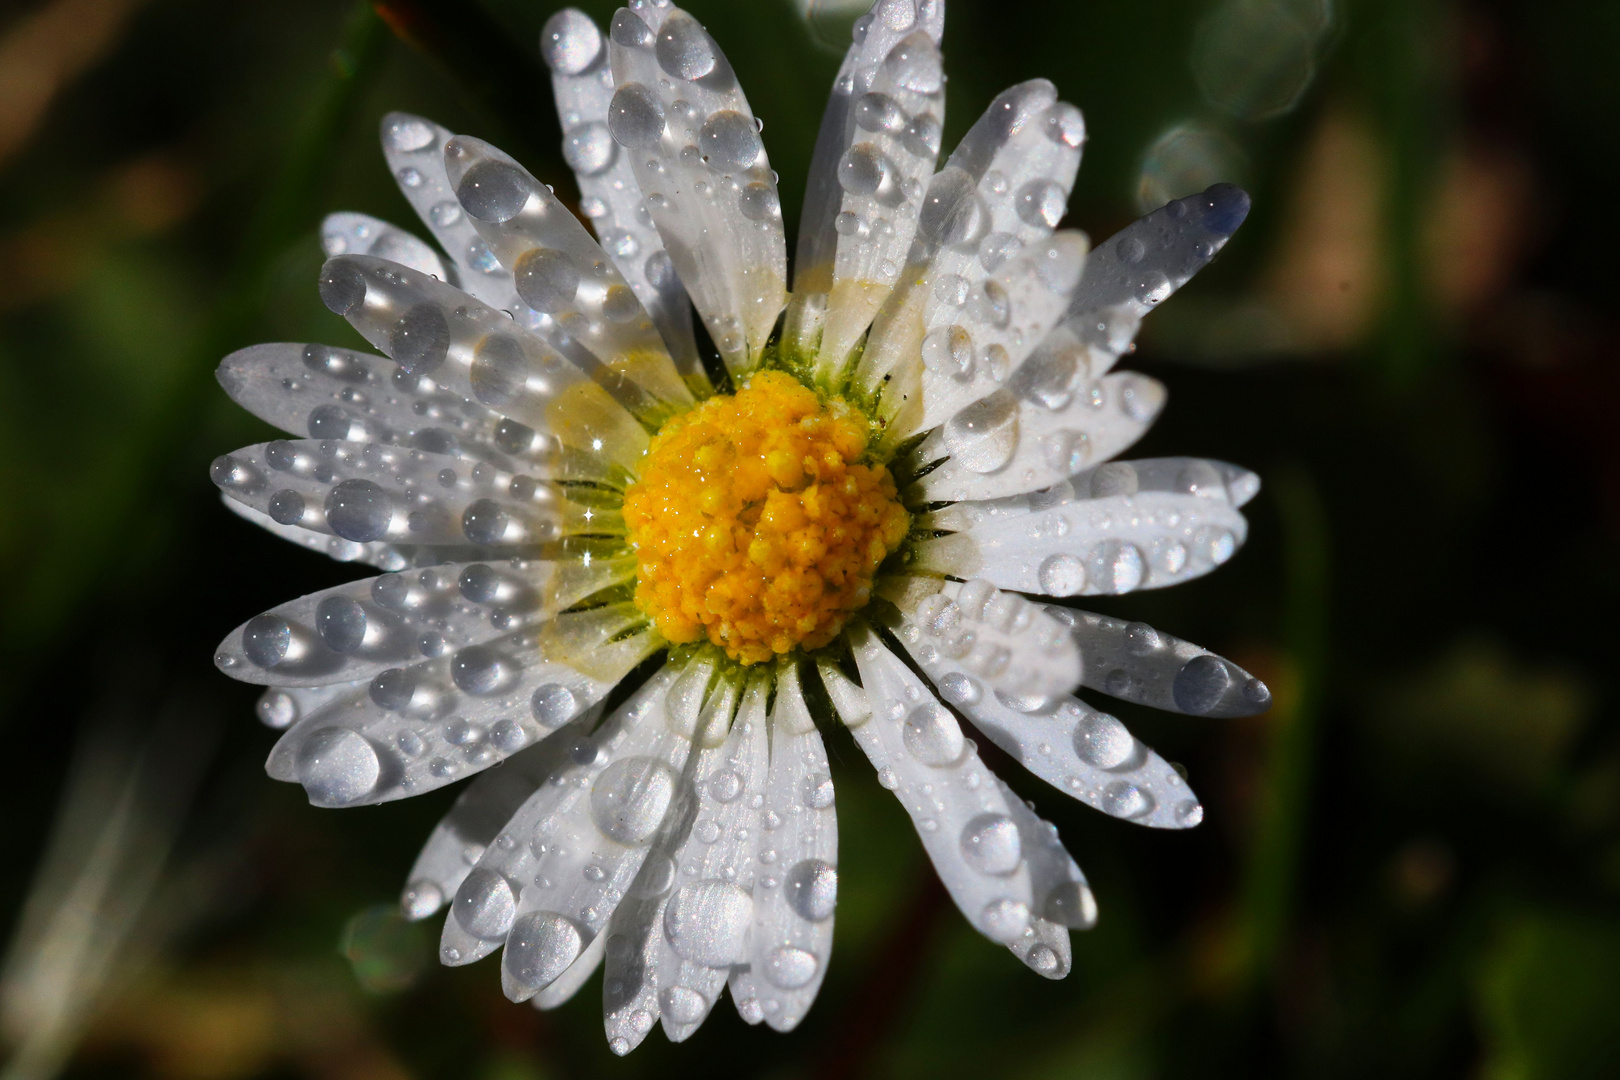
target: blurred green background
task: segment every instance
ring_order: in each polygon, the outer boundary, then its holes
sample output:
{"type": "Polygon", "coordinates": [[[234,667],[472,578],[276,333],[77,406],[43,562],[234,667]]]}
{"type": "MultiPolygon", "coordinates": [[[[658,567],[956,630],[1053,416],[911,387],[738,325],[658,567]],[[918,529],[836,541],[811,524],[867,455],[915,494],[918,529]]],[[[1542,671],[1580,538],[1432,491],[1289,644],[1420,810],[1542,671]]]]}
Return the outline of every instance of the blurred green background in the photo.
{"type": "MultiPolygon", "coordinates": [[[[1612,0],[949,0],[947,149],[1003,85],[1045,75],[1086,112],[1090,138],[1068,221],[1100,239],[1162,201],[1231,179],[1253,192],[1255,212],[1218,261],[1147,323],[1135,364],[1169,384],[1170,406],[1137,455],[1199,454],[1244,463],[1264,477],[1247,550],[1219,573],[1172,591],[1098,602],[1227,654],[1268,680],[1278,703],[1265,717],[1219,722],[1119,709],[1140,737],[1185,767],[1209,814],[1190,834],[1153,833],[1088,811],[1014,769],[1005,778],[1059,826],[1098,894],[1101,924],[1076,938],[1074,973],[1051,985],[972,932],[943,896],[905,817],[843,732],[829,736],[840,806],[842,874],[836,949],[818,1006],[790,1037],[744,1026],[725,1003],[686,1045],[653,1038],[622,1062],[603,1043],[598,979],[554,1014],[505,1002],[491,962],[448,971],[432,963],[436,931],[390,914],[406,869],[455,790],[376,808],[319,811],[260,771],[274,734],[254,722],[254,692],[214,672],[212,645],[251,613],[360,573],[262,534],[220,507],[206,470],[214,455],[269,436],[213,383],[218,358],[257,340],[360,341],[315,295],[320,216],[351,208],[409,224],[375,143],[380,115],[403,108],[500,143],[572,199],[536,38],[552,8],[529,1],[14,0],[0,7],[0,597],[6,761],[0,916],[11,940],[0,982],[6,1076],[524,1080],[595,1076],[1214,1078],[1218,1076],[1575,1078],[1620,1076],[1620,753],[1614,613],[1620,592],[1620,331],[1612,296],[1620,263],[1619,8],[1612,0]]],[[[833,0],[690,0],[739,71],[781,177],[790,238],[817,122],[854,13],[833,0]]]]}

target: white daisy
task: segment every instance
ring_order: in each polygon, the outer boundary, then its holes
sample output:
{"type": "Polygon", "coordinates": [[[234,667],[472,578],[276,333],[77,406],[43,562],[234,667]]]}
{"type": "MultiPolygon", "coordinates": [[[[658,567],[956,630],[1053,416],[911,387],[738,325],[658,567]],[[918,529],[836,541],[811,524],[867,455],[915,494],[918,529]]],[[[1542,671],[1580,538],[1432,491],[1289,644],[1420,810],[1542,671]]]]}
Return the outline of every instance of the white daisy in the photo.
{"type": "Polygon", "coordinates": [[[1002,93],[936,172],[943,112],[942,0],[881,0],[857,24],[814,149],[791,296],[778,194],[757,123],[723,53],[703,27],[667,0],[640,0],[618,11],[608,37],[575,9],[552,17],[542,41],[592,237],[550,190],[493,146],[399,113],[382,125],[387,163],[442,250],[363,214],[329,217],[320,296],[389,358],[318,345],[261,344],[225,359],[218,377],[236,401],[295,436],[222,456],[212,470],[232,509],[283,537],[390,572],[304,597],[249,620],[221,645],[216,662],[229,676],[266,686],[261,718],[286,729],[266,767],[325,807],[387,802],[479,774],[430,838],[410,875],[403,906],[418,920],[449,904],[440,957],[464,965],[500,949],[505,993],[549,1008],[567,999],[603,963],[607,1037],[624,1054],[661,1018],[670,1039],[689,1037],[728,986],[741,1017],[789,1031],[812,1004],[830,955],[837,877],[834,795],[815,704],[828,702],[908,812],[944,884],[971,924],[1045,977],[1070,968],[1069,930],[1094,923],[1093,894],[1054,832],[982,764],[960,718],[1061,791],[1112,815],[1158,828],[1195,826],[1203,810],[1179,773],[1074,688],[1206,717],[1254,713],[1270,700],[1264,685],[1228,661],[1144,625],[1027,600],[1161,588],[1213,570],[1241,545],[1256,477],[1229,464],[1186,458],[1111,462],[1151,425],[1166,397],[1158,381],[1112,369],[1144,315],[1210,260],[1246,215],[1248,197],[1227,185],[1166,205],[1089,254],[1084,233],[1056,230],[1080,162],[1084,120],[1044,79],[1002,93]],[[694,305],[724,364],[706,370],[689,315],[694,305]]]}

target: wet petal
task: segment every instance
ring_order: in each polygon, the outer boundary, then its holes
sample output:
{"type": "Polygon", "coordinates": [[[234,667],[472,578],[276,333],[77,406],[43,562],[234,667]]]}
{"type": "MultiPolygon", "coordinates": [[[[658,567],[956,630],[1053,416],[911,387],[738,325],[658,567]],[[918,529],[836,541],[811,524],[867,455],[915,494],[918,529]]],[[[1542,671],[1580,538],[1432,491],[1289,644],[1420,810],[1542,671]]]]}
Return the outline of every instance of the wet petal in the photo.
{"type": "Polygon", "coordinates": [[[401,264],[422,273],[448,281],[449,276],[438,253],[423,241],[407,232],[382,220],[354,212],[339,212],[328,215],[323,221],[320,230],[323,249],[328,256],[344,254],[364,254],[401,264]]]}
{"type": "Polygon", "coordinates": [[[1057,694],[1074,689],[1081,681],[1082,658],[1078,642],[1066,630],[1068,625],[1015,593],[1000,592],[986,581],[943,582],[938,592],[921,600],[913,610],[902,615],[906,625],[930,641],[930,646],[952,657],[963,668],[996,689],[1017,694],[1057,694]]]}

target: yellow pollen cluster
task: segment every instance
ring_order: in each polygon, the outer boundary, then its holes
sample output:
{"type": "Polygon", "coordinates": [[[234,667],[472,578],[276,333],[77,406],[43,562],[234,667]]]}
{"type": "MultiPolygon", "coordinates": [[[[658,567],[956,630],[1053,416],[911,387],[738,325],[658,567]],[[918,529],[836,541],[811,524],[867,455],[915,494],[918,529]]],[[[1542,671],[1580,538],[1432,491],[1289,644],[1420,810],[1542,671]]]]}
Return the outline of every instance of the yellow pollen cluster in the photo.
{"type": "Polygon", "coordinates": [[[639,562],[636,601],[672,644],[707,639],[746,665],[801,647],[813,649],[831,642],[849,614],[866,604],[877,567],[904,539],[910,524],[887,468],[856,463],[866,451],[867,433],[863,417],[840,399],[826,403],[788,374],[763,371],[735,395],[712,398],[668,422],[652,440],[640,480],[626,491],[622,512],[639,562]]]}

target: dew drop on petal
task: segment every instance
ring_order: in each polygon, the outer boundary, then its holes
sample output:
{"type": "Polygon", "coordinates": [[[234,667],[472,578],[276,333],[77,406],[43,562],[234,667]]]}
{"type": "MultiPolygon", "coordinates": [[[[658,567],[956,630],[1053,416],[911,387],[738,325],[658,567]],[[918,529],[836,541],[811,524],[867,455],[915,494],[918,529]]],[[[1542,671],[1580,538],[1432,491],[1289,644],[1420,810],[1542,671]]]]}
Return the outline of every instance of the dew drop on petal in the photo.
{"type": "Polygon", "coordinates": [[[471,935],[484,941],[498,941],[504,938],[513,923],[516,905],[513,889],[505,877],[496,871],[485,867],[475,867],[459,887],[452,904],[453,915],[460,926],[471,935]]]}
{"type": "Polygon", "coordinates": [[[375,789],[381,777],[381,762],[375,750],[363,736],[347,728],[329,727],[317,730],[303,739],[296,756],[295,771],[299,782],[305,789],[312,803],[319,806],[343,806],[359,801],[375,789]]]}

